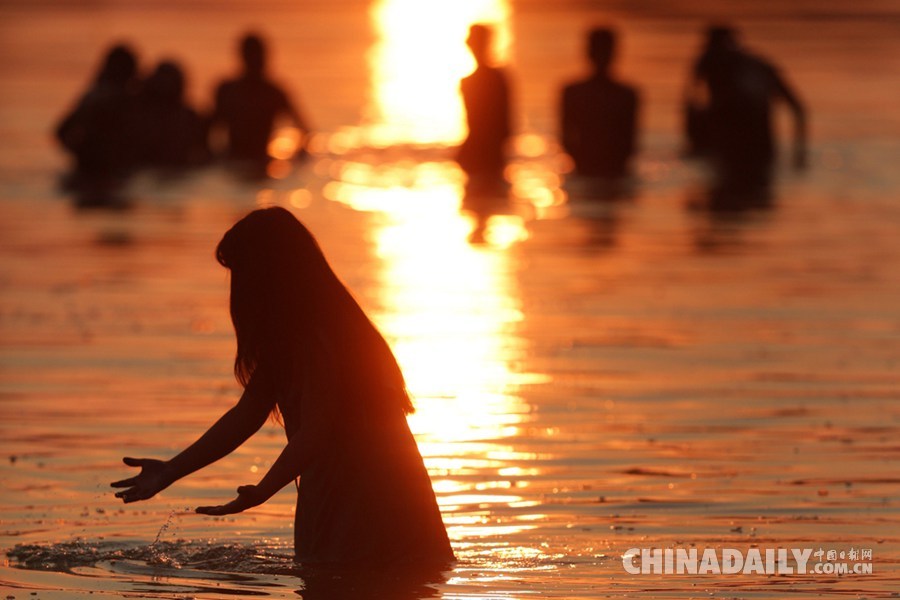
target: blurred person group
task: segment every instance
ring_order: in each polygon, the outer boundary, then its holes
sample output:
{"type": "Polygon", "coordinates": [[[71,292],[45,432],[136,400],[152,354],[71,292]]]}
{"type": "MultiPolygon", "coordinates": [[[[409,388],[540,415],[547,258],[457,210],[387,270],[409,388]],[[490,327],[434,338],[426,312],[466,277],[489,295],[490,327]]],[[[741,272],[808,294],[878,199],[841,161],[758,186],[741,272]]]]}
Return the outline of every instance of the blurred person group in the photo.
{"type": "Polygon", "coordinates": [[[278,119],[286,119],[303,132],[308,134],[309,128],[292,101],[279,85],[270,80],[266,71],[266,47],[263,39],[255,34],[247,34],[239,42],[241,70],[236,77],[223,81],[216,90],[212,110],[204,114],[189,105],[185,97],[185,76],[182,67],[175,61],[163,60],[146,77],[142,78],[136,53],[126,45],[116,45],[107,52],[92,83],[55,129],[56,138],[73,158],[75,182],[121,179],[140,168],[182,169],[201,165],[214,158],[221,157],[240,162],[252,169],[263,167],[268,159],[267,146],[278,119]]]}
{"type": "MultiPolygon", "coordinates": [[[[734,190],[768,186],[776,156],[772,111],[777,102],[785,102],[794,116],[794,165],[799,168],[806,164],[806,115],[802,103],[775,66],[741,46],[734,28],[715,25],[708,30],[705,48],[692,69],[685,103],[688,156],[708,160],[720,185],[734,190]]],[[[617,78],[613,67],[617,52],[618,36],[613,28],[596,28],[587,35],[587,54],[592,70],[588,77],[564,86],[561,92],[558,135],[562,147],[572,160],[576,176],[610,183],[628,177],[638,150],[640,95],[636,87],[617,78]]],[[[470,131],[458,154],[458,161],[469,177],[469,192],[487,188],[485,179],[500,179],[505,164],[504,147],[510,135],[509,85],[503,70],[490,63],[490,30],[482,25],[472,26],[468,42],[477,64],[476,70],[460,83],[470,131]]]]}
{"type": "MultiPolygon", "coordinates": [[[[260,36],[248,33],[239,42],[241,73],[217,86],[212,110],[203,115],[188,105],[184,97],[185,75],[175,61],[162,61],[147,77],[141,77],[135,53],[122,44],[109,50],[91,86],[57,128],[56,137],[74,158],[76,175],[91,178],[119,177],[141,167],[180,168],[200,165],[219,156],[265,174],[270,136],[279,119],[288,120],[308,138],[309,126],[286,92],[269,78],[266,68],[266,45],[260,36]]],[[[691,71],[684,101],[687,156],[706,159],[723,185],[742,187],[768,184],[776,157],[772,115],[775,104],[785,102],[794,116],[794,164],[801,168],[806,162],[806,113],[800,100],[774,65],[743,48],[733,27],[709,27],[705,44],[691,71]]],[[[612,28],[596,28],[587,34],[587,56],[593,69],[587,77],[562,87],[559,111],[559,140],[572,160],[577,177],[618,181],[629,176],[638,150],[640,97],[637,87],[616,78],[614,66],[618,44],[618,33],[612,28]]],[[[492,28],[477,23],[470,28],[467,42],[477,68],[459,83],[469,132],[455,158],[467,177],[467,194],[491,195],[503,189],[508,141],[512,135],[509,76],[492,60],[492,28]]]]}

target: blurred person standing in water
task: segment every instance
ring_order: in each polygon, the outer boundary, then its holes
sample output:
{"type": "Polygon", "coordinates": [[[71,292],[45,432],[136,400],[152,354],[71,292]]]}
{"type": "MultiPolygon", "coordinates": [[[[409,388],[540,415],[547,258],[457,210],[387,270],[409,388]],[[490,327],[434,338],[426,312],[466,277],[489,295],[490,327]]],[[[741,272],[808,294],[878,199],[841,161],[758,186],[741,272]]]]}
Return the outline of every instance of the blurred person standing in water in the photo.
{"type": "Polygon", "coordinates": [[[207,158],[206,133],[203,118],[184,101],[185,76],[179,64],[170,60],[162,61],[145,82],[138,97],[137,108],[137,138],[140,166],[168,168],[181,168],[199,165],[207,158]]]}
{"type": "Polygon", "coordinates": [[[309,126],[288,95],[282,88],[268,78],[266,71],[267,50],[263,38],[257,34],[249,33],[240,40],[240,53],[243,69],[241,74],[236,78],[224,81],[219,85],[215,94],[214,109],[210,119],[211,143],[215,140],[215,133],[223,129],[227,140],[223,153],[227,158],[246,164],[252,168],[264,168],[268,161],[268,145],[278,119],[286,118],[305,135],[309,133],[309,126]]]}
{"type": "Polygon", "coordinates": [[[491,57],[493,32],[488,26],[477,24],[470,27],[467,44],[476,62],[476,69],[459,83],[464,103],[468,133],[457,154],[457,161],[468,177],[467,193],[494,192],[503,186],[503,173],[506,163],[506,144],[511,134],[510,93],[507,75],[503,69],[493,66],[491,57]]]}
{"type": "Polygon", "coordinates": [[[138,62],[134,51],[126,44],[118,44],[109,49],[93,82],[71,111],[65,115],[56,128],[55,135],[61,145],[74,157],[74,173],[69,182],[70,186],[108,184],[124,176],[134,166],[137,153],[134,137],[136,121],[135,111],[137,94],[141,84],[138,74],[138,62]]]}
{"type": "Polygon", "coordinates": [[[693,153],[707,156],[716,169],[720,182],[727,187],[743,188],[768,185],[776,154],[776,147],[772,119],[773,106],[778,102],[785,102],[792,112],[794,124],[794,140],[793,163],[796,168],[805,168],[807,160],[807,141],[806,110],[796,94],[776,68],[766,60],[747,51],[738,43],[736,30],[725,26],[714,26],[709,29],[705,49],[694,65],[686,96],[687,128],[690,148],[693,153]]]}
{"type": "Polygon", "coordinates": [[[588,37],[588,56],[595,70],[591,77],[565,86],[562,92],[560,134],[562,145],[574,161],[576,173],[582,176],[609,179],[618,179],[628,174],[630,161],[636,151],[637,121],[639,98],[634,88],[614,79],[611,74],[611,67],[616,51],[616,32],[608,28],[598,28],[591,31],[588,37]]]}
{"type": "Polygon", "coordinates": [[[219,262],[231,271],[231,314],[237,338],[235,373],[244,390],[240,400],[198,440],[169,461],[127,458],[125,464],[142,468],[139,475],[111,484],[125,489],[115,494],[127,503],[150,498],[179,479],[229,454],[261,427],[271,413],[281,417],[288,440],[284,450],[257,485],[239,486],[237,498],[223,505],[196,508],[198,514],[231,515],[261,504],[296,479],[295,558],[305,565],[443,567],[454,558],[428,474],[405,418],[413,410],[402,373],[387,343],[333,271],[310,232],[287,210],[277,207],[257,210],[240,220],[223,237],[215,253],[219,262]]]}

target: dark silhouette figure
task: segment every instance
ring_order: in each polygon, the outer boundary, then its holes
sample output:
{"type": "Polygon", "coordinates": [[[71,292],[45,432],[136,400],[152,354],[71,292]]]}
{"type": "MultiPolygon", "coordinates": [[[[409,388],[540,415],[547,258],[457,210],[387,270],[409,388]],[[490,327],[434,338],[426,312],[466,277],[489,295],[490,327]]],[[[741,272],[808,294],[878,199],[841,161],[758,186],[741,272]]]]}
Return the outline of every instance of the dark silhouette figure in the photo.
{"type": "Polygon", "coordinates": [[[454,559],[427,472],[405,417],[413,410],[402,374],[388,345],[332,270],[310,232],[289,211],[276,207],[254,211],[234,225],[218,244],[216,259],[231,272],[231,313],[237,338],[235,373],[245,390],[240,400],[195,443],[169,461],[125,458],[126,465],[142,467],[140,475],[111,484],[126,489],[116,494],[126,502],[148,499],[170,484],[230,453],[261,427],[271,412],[281,417],[289,442],[259,484],[239,487],[237,499],[221,506],[198,507],[197,512],[209,515],[233,514],[261,504],[299,477],[295,529],[295,557],[304,564],[377,565],[411,564],[444,565],[454,559]]]}
{"type": "Polygon", "coordinates": [[[210,127],[214,131],[220,127],[224,129],[227,137],[227,145],[224,153],[229,158],[257,165],[265,165],[268,161],[267,147],[277,119],[283,117],[291,120],[295,126],[305,133],[309,131],[307,124],[286,93],[266,76],[266,48],[262,37],[248,33],[240,42],[240,54],[244,70],[239,77],[221,83],[215,94],[215,108],[210,120],[210,127]]]}
{"type": "Polygon", "coordinates": [[[706,48],[695,64],[688,92],[688,137],[693,153],[707,154],[716,168],[723,186],[730,188],[764,187],[769,183],[776,152],[772,120],[772,107],[776,101],[785,101],[794,115],[794,165],[799,168],[806,165],[806,113],[799,99],[774,66],[763,59],[748,52],[738,44],[735,31],[729,27],[710,27],[706,48]]]}
{"type": "Polygon", "coordinates": [[[468,189],[473,192],[498,190],[503,184],[503,171],[506,163],[505,148],[511,133],[510,114],[510,93],[506,73],[500,68],[491,65],[492,30],[486,26],[475,24],[470,29],[467,43],[477,64],[476,69],[461,81],[460,86],[466,113],[468,135],[458,151],[457,161],[468,177],[468,189]]]}
{"type": "Polygon", "coordinates": [[[135,99],[139,85],[136,54],[126,45],[116,45],[109,50],[92,84],[69,113],[62,119],[55,132],[60,143],[74,158],[74,173],[68,183],[70,187],[105,187],[127,174],[134,165],[137,150],[134,143],[135,99]]]}
{"type": "Polygon", "coordinates": [[[738,189],[726,189],[713,184],[713,186],[689,191],[687,198],[687,208],[692,218],[692,234],[695,250],[701,254],[735,254],[752,249],[753,244],[746,234],[769,224],[777,208],[777,199],[769,187],[761,187],[738,189]]]}
{"type": "Polygon", "coordinates": [[[610,29],[596,29],[590,32],[588,40],[588,55],[594,67],[594,73],[590,78],[565,86],[562,95],[561,118],[561,134],[563,147],[574,160],[576,171],[579,175],[614,179],[627,175],[629,168],[629,162],[636,150],[638,95],[634,88],[612,78],[610,71],[616,48],[616,33],[610,29]]]}
{"type": "Polygon", "coordinates": [[[139,95],[137,106],[137,117],[139,159],[142,166],[170,168],[180,168],[199,165],[207,156],[205,124],[198,113],[186,104],[184,98],[184,74],[179,65],[171,61],[165,61],[160,63],[154,72],[147,78],[139,95]]]}

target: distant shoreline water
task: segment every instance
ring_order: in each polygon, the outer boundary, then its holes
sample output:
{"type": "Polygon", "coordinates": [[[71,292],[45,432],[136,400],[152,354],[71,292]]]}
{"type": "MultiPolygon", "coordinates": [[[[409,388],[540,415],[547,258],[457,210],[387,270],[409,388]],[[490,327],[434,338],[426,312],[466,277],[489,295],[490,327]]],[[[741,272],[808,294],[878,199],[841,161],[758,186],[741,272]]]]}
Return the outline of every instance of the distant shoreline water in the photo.
{"type": "MultiPolygon", "coordinates": [[[[213,82],[233,69],[230,43],[247,25],[266,25],[276,51],[274,68],[326,135],[377,122],[360,111],[372,100],[373,81],[365,57],[378,37],[363,3],[253,3],[152,5],[117,2],[61,9],[56,3],[3,5],[0,115],[0,303],[0,477],[5,488],[0,507],[0,586],[17,596],[88,598],[121,596],[221,598],[232,594],[294,599],[307,582],[291,567],[292,489],[243,516],[207,520],[189,509],[223,499],[267,469],[283,442],[283,432],[270,423],[236,454],[141,505],[120,505],[107,486],[121,475],[120,452],[168,457],[234,403],[238,390],[231,372],[234,344],[227,304],[228,278],[212,257],[216,241],[235,220],[261,204],[286,205],[316,233],[335,269],[378,324],[398,356],[419,410],[410,419],[460,562],[442,580],[419,583],[400,597],[559,598],[836,595],[894,597],[900,548],[896,477],[900,274],[897,113],[886,99],[896,97],[894,18],[821,17],[893,10],[891,3],[732,3],[751,45],[778,61],[810,102],[813,166],[806,175],[782,174],[768,204],[734,212],[697,209],[705,175],[679,158],[679,101],[686,65],[699,40],[692,15],[672,22],[623,3],[511,3],[510,26],[520,132],[544,142],[543,152],[518,154],[508,197],[478,211],[463,204],[461,178],[447,151],[409,152],[401,148],[321,153],[283,178],[248,184],[215,166],[172,181],[141,174],[127,187],[130,211],[78,210],[56,185],[67,164],[47,132],[82,88],[100,49],[114,34],[132,36],[149,62],[174,52],[191,66],[193,98],[204,101],[213,82]],[[613,19],[623,30],[621,74],[646,89],[645,142],[633,188],[620,202],[579,201],[554,160],[555,106],[559,84],[582,72],[580,36],[586,24],[613,19]],[[642,548],[753,548],[872,549],[872,576],[631,575],[622,564],[629,549],[642,548]]],[[[710,3],[691,2],[676,8],[698,16],[710,3]]]]}

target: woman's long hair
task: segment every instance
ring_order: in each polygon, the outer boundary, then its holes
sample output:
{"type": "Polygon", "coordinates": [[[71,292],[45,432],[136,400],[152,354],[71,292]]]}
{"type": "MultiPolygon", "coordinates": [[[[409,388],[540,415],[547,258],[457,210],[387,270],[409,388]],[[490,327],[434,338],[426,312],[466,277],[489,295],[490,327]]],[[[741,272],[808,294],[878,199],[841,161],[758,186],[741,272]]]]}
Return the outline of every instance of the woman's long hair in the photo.
{"type": "Polygon", "coordinates": [[[302,378],[312,379],[316,389],[325,389],[336,396],[366,396],[365,401],[394,403],[406,414],[413,411],[399,366],[386,342],[333,271],[310,231],[288,211],[278,206],[254,211],[239,221],[224,235],[216,250],[217,261],[231,271],[230,311],[237,338],[237,350],[234,368],[236,378],[245,388],[260,367],[274,382],[268,386],[292,385],[302,378]]]}

